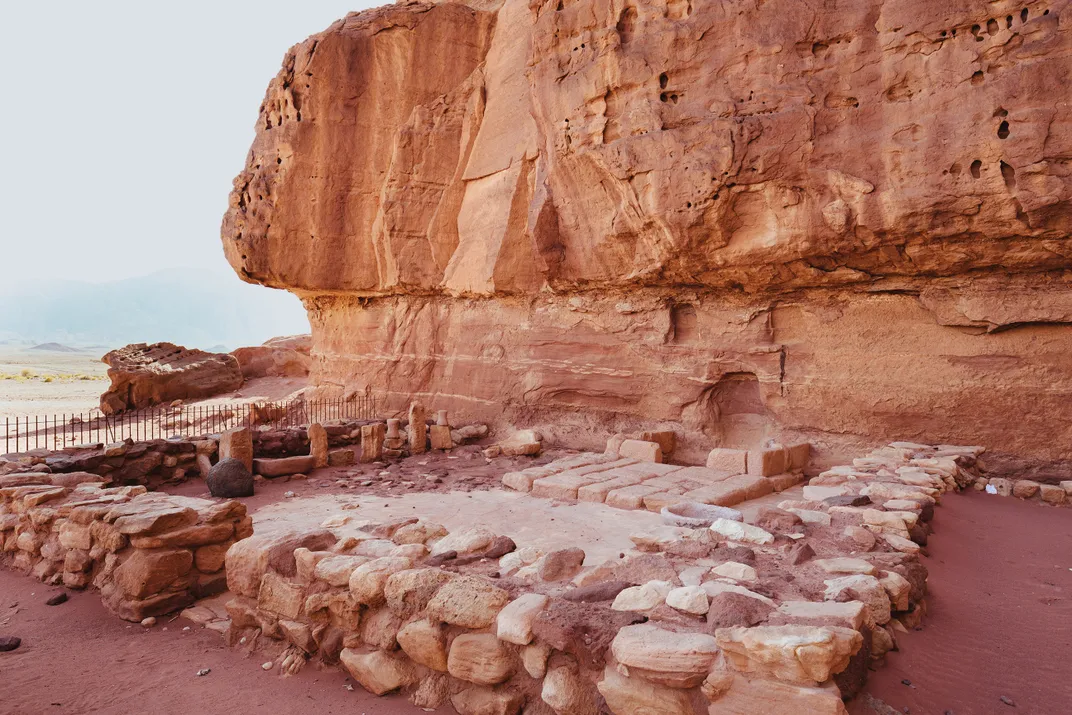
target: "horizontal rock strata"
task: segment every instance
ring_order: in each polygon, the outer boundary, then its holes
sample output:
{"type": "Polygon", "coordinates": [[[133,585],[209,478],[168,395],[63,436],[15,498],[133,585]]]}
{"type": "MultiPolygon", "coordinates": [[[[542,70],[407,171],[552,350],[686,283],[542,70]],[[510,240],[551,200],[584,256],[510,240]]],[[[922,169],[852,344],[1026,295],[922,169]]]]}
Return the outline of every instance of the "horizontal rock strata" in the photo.
{"type": "Polygon", "coordinates": [[[400,414],[411,399],[431,394],[464,417],[562,428],[546,434],[570,446],[593,448],[592,425],[624,432],[656,420],[681,432],[683,457],[720,446],[754,448],[768,439],[814,442],[822,465],[893,437],[989,444],[991,467],[1068,475],[1069,423],[1060,416],[1072,390],[1069,211],[1072,132],[1054,97],[1064,96],[1071,44],[1066,3],[770,2],[744,8],[720,3],[473,0],[447,3],[412,2],[351,15],[292,48],[266,93],[247,165],[236,179],[222,230],[225,255],[243,279],[293,291],[305,301],[313,328],[312,380],[327,391],[383,391],[400,414]]]}

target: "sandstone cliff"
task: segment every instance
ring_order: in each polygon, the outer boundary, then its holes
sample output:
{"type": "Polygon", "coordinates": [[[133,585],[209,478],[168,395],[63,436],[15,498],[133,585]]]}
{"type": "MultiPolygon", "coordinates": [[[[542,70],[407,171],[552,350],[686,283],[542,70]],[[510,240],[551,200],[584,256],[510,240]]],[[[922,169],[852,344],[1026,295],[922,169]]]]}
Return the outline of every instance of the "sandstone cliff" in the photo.
{"type": "Polygon", "coordinates": [[[1072,186],[1068,78],[1072,72],[1072,10],[1067,2],[828,0],[718,3],[683,0],[472,0],[394,5],[350,16],[293,48],[267,92],[247,166],[237,178],[222,231],[226,256],[243,279],[293,291],[304,299],[313,328],[313,378],[323,389],[383,391],[399,407],[413,395],[471,416],[558,425],[561,440],[592,443],[608,429],[663,422],[685,432],[684,454],[720,444],[746,446],[770,438],[811,439],[821,456],[893,438],[986,443],[996,450],[992,463],[1015,467],[1014,454],[1046,472],[1061,473],[1072,457],[1072,425],[1066,418],[1072,384],[1072,186]]]}

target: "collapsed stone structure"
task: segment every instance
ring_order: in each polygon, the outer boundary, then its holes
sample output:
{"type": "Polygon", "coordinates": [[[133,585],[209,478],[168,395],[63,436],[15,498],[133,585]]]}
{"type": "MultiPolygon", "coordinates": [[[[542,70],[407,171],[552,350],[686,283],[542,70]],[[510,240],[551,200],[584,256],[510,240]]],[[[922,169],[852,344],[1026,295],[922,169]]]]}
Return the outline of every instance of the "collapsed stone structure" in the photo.
{"type": "Polygon", "coordinates": [[[108,487],[110,480],[93,474],[76,472],[64,474],[23,473],[0,476],[0,563],[48,582],[76,589],[92,587],[100,591],[106,608],[121,618],[134,622],[175,611],[198,599],[225,591],[224,559],[230,545],[253,534],[252,521],[242,503],[235,501],[218,502],[147,492],[144,486],[108,487]]]}
{"type": "MultiPolygon", "coordinates": [[[[512,540],[476,526],[449,532],[440,525],[417,517],[380,522],[333,515],[318,528],[288,530],[283,525],[235,544],[227,553],[229,640],[252,647],[274,642],[281,670],[294,673],[310,657],[341,666],[369,691],[379,695],[401,690],[419,707],[434,708],[448,702],[461,714],[496,713],[515,715],[539,702],[560,715],[603,712],[715,713],[846,713],[842,701],[860,691],[870,663],[895,647],[898,631],[917,626],[926,612],[926,570],[917,557],[942,494],[972,485],[981,448],[896,443],[822,474],[797,497],[759,510],[745,522],[738,511],[691,528],[668,526],[632,536],[637,549],[605,563],[585,564],[585,552],[570,545],[550,552],[516,547],[512,540]]],[[[609,454],[581,454],[558,463],[583,476],[584,467],[621,461],[609,454]]]]}
{"type": "Polygon", "coordinates": [[[325,389],[382,389],[400,411],[415,394],[438,394],[459,416],[542,426],[564,444],[594,448],[604,432],[660,422],[681,432],[683,454],[700,455],[716,439],[722,446],[756,448],[769,439],[816,444],[818,463],[898,437],[988,444],[990,469],[1032,467],[1043,478],[1067,472],[1072,425],[1061,418],[1072,386],[1069,211],[1072,132],[1059,104],[1071,66],[1068,0],[1027,1],[690,3],[677,0],[470,0],[463,2],[407,2],[349,16],[292,48],[265,96],[246,168],[237,176],[222,231],[225,254],[242,279],[293,291],[305,301],[313,328],[313,381],[325,389]]]}

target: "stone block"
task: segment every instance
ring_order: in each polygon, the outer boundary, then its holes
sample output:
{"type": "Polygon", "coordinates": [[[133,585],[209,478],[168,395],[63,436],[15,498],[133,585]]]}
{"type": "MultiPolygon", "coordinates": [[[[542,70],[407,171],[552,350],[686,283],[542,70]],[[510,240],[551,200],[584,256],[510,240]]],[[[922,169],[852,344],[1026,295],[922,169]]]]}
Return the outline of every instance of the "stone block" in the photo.
{"type": "Polygon", "coordinates": [[[307,472],[314,468],[315,460],[313,456],[294,456],[279,458],[259,458],[253,460],[253,472],[267,478],[274,478],[307,472]]]}
{"type": "Polygon", "coordinates": [[[473,629],[487,628],[493,624],[500,610],[510,601],[509,593],[483,578],[472,576],[459,576],[440,587],[430,601],[426,610],[428,616],[450,624],[473,629]]]}
{"type": "Polygon", "coordinates": [[[838,602],[830,601],[819,602],[801,601],[788,601],[778,605],[778,611],[787,618],[808,621],[817,621],[832,622],[844,627],[859,631],[864,625],[866,620],[865,605],[859,601],[838,602]]]}
{"type": "Polygon", "coordinates": [[[1011,480],[1003,478],[992,478],[989,485],[993,486],[999,496],[1011,496],[1013,492],[1013,483],[1011,480]]]}
{"type": "Polygon", "coordinates": [[[524,702],[523,694],[509,690],[498,690],[486,687],[471,687],[451,696],[450,701],[455,710],[461,715],[518,715],[524,702]]]}
{"type": "MultiPolygon", "coordinates": [[[[641,677],[627,677],[622,675],[613,666],[607,665],[602,678],[596,686],[612,713],[635,713],[639,715],[694,715],[695,711],[691,704],[688,691],[661,686],[648,681],[641,677]]],[[[748,714],[755,715],[766,711],[756,710],[748,714]]]]}
{"type": "Polygon", "coordinates": [[[406,625],[399,630],[396,638],[402,650],[416,663],[440,672],[446,672],[448,667],[447,630],[443,625],[426,620],[417,620],[406,625]]]}
{"type": "Polygon", "coordinates": [[[1072,497],[1072,481],[1060,481],[1059,485],[1065,492],[1067,496],[1072,497]]]}
{"type": "Polygon", "coordinates": [[[661,431],[645,431],[640,433],[638,438],[642,441],[653,442],[657,443],[660,447],[663,456],[665,457],[671,454],[674,450],[676,446],[676,432],[668,430],[661,431]]]}
{"type": "Polygon", "coordinates": [[[566,713],[570,715],[598,715],[602,711],[597,706],[598,697],[592,690],[592,683],[581,676],[572,668],[565,666],[558,666],[547,673],[542,685],[540,697],[555,713],[566,713]]]}
{"type": "Polygon", "coordinates": [[[505,681],[513,674],[515,666],[512,654],[495,635],[488,633],[466,634],[456,636],[450,647],[448,658],[448,672],[455,678],[480,685],[494,685],[505,681]]]}
{"type": "Polygon", "coordinates": [[[1067,503],[1067,496],[1065,491],[1062,487],[1054,485],[1042,484],[1039,489],[1040,498],[1043,502],[1057,506],[1067,503]]]}
{"type": "Polygon", "coordinates": [[[305,599],[305,590],[300,584],[293,583],[273,572],[270,571],[263,576],[258,596],[258,602],[259,608],[285,618],[296,619],[301,615],[305,599]]]}
{"type": "Polygon", "coordinates": [[[730,541],[760,545],[772,544],[774,539],[772,534],[758,527],[740,522],[721,518],[715,520],[709,529],[719,536],[730,541]]]}
{"type": "Polygon", "coordinates": [[[786,469],[794,471],[803,470],[809,464],[811,453],[811,445],[808,443],[799,443],[786,446],[786,469]]]}
{"type": "Polygon", "coordinates": [[[221,570],[225,563],[226,553],[230,545],[228,542],[221,544],[214,544],[200,547],[194,551],[194,565],[201,573],[215,573],[221,570]]]}
{"type": "Polygon", "coordinates": [[[749,451],[747,461],[747,473],[751,475],[767,477],[786,472],[786,453],[783,447],[749,451]]]}
{"type": "Polygon", "coordinates": [[[418,402],[413,402],[409,408],[408,419],[408,431],[407,435],[411,454],[417,454],[425,452],[427,448],[427,426],[426,422],[427,416],[426,410],[422,403],[418,402]]]}
{"type": "Polygon", "coordinates": [[[328,460],[329,444],[328,435],[323,425],[316,423],[311,423],[307,429],[309,444],[310,455],[313,460],[313,468],[322,468],[328,466],[328,460]]]}
{"type": "Polygon", "coordinates": [[[1012,495],[1017,498],[1026,499],[1034,497],[1039,491],[1040,483],[1030,480],[1018,480],[1013,484],[1012,491],[1012,495]]]}
{"type": "Polygon", "coordinates": [[[737,675],[724,694],[715,701],[710,710],[711,715],[803,715],[847,715],[847,711],[841,699],[840,691],[832,682],[820,687],[805,686],[764,679],[749,679],[737,675]]]}
{"type": "Polygon", "coordinates": [[[220,436],[218,448],[220,460],[233,458],[243,462],[248,470],[253,471],[254,450],[253,446],[252,433],[248,428],[235,428],[223,432],[220,436]]]}
{"type": "Polygon", "coordinates": [[[77,524],[70,521],[66,521],[60,526],[59,533],[59,542],[64,548],[88,550],[92,548],[93,542],[91,527],[90,525],[77,524]]]}
{"type": "Polygon", "coordinates": [[[142,599],[159,593],[190,572],[193,565],[193,553],[186,549],[172,549],[148,551],[138,549],[134,551],[114,572],[114,581],[124,594],[133,599],[142,599]]]}
{"type": "Polygon", "coordinates": [[[258,597],[262,578],[269,568],[284,576],[297,576],[295,550],[301,547],[314,551],[326,551],[338,540],[332,532],[322,529],[308,531],[292,530],[252,536],[238,541],[229,548],[226,555],[227,580],[229,589],[237,595],[254,598],[258,597]]]}
{"type": "Polygon", "coordinates": [[[385,602],[384,588],[391,575],[412,568],[413,564],[410,559],[403,557],[381,557],[357,566],[349,577],[348,585],[352,598],[359,603],[372,606],[378,605],[385,602]]]}
{"type": "Polygon", "coordinates": [[[438,450],[449,450],[453,448],[453,444],[450,433],[450,428],[442,425],[432,425],[429,431],[431,448],[438,450]]]}
{"type": "Polygon", "coordinates": [[[340,662],[349,674],[366,690],[376,695],[384,695],[417,682],[419,678],[416,670],[410,662],[404,658],[391,656],[379,650],[363,653],[347,648],[340,653],[340,662]]]}
{"type": "Polygon", "coordinates": [[[354,450],[350,448],[341,448],[328,451],[327,461],[329,466],[335,467],[350,466],[354,464],[356,460],[356,456],[354,450]]]}
{"type": "Polygon", "coordinates": [[[508,456],[536,456],[542,451],[542,441],[537,433],[532,430],[522,430],[516,432],[507,439],[499,444],[500,449],[502,454],[508,456]]]}
{"type": "Polygon", "coordinates": [[[361,426],[361,453],[360,462],[365,463],[369,463],[381,460],[383,455],[383,449],[386,432],[386,428],[384,423],[375,423],[361,426]]]}
{"type": "Polygon", "coordinates": [[[644,484],[639,484],[609,491],[606,496],[605,503],[609,506],[624,509],[639,509],[643,507],[643,499],[647,496],[664,490],[658,486],[648,486],[644,484]]]}
{"type": "Polygon", "coordinates": [[[610,647],[616,660],[630,670],[631,677],[635,668],[636,674],[658,684],[679,688],[690,688],[698,686],[705,678],[718,657],[720,650],[714,637],[700,633],[677,633],[664,630],[650,624],[629,625],[619,630],[610,647]]]}
{"type": "Polygon", "coordinates": [[[747,472],[747,464],[748,452],[744,450],[721,448],[716,448],[711,450],[707,458],[706,463],[707,468],[722,471],[730,472],[734,474],[743,474],[747,472]]]}
{"type": "Polygon", "coordinates": [[[644,462],[662,463],[663,459],[663,453],[660,446],[657,442],[652,442],[632,439],[628,439],[623,441],[619,448],[619,456],[623,458],[629,458],[644,462]]]}
{"type": "Polygon", "coordinates": [[[532,626],[539,613],[546,607],[549,597],[541,594],[529,593],[521,596],[510,603],[501,610],[496,618],[496,635],[501,640],[519,645],[527,645],[531,642],[533,637],[532,626]]]}
{"type": "Polygon", "coordinates": [[[685,499],[715,506],[732,506],[742,502],[761,497],[773,492],[773,485],[769,479],[751,475],[736,475],[710,485],[687,491],[684,495],[685,499]]]}
{"type": "Polygon", "coordinates": [[[802,473],[785,473],[766,478],[770,481],[772,487],[775,492],[780,492],[790,488],[802,482],[804,478],[802,473]]]}
{"type": "Polygon", "coordinates": [[[730,663],[738,672],[776,679],[800,685],[813,685],[824,682],[847,666],[851,658],[863,645],[863,637],[859,632],[847,628],[786,625],[726,628],[717,630],[715,637],[730,663]]]}

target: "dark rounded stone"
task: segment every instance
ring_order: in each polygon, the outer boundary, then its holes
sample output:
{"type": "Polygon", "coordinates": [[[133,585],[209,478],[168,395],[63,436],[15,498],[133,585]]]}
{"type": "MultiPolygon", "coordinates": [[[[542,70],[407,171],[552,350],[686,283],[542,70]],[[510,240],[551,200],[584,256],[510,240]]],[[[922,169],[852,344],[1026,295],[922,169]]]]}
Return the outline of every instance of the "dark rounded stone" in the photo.
{"type": "Polygon", "coordinates": [[[253,476],[246,468],[244,463],[237,459],[230,458],[222,460],[211,468],[206,478],[206,482],[212,496],[222,498],[230,498],[249,497],[254,495],[254,481],[253,476]]]}
{"type": "Polygon", "coordinates": [[[871,504],[871,500],[868,496],[860,495],[850,495],[831,496],[822,501],[828,506],[836,506],[859,507],[865,506],[871,504]]]}
{"type": "Polygon", "coordinates": [[[65,592],[61,592],[51,597],[46,601],[46,605],[50,606],[54,606],[59,605],[65,603],[68,599],[68,594],[65,592]]]}
{"type": "Polygon", "coordinates": [[[435,567],[456,560],[458,556],[458,552],[454,550],[450,550],[439,554],[430,556],[426,559],[425,564],[430,567],[435,567]]]}
{"type": "Polygon", "coordinates": [[[6,652],[16,650],[21,644],[21,638],[10,636],[0,636],[0,652],[6,652]]]}
{"type": "Polygon", "coordinates": [[[492,542],[483,554],[483,558],[497,559],[516,550],[516,544],[511,538],[504,536],[497,536],[492,542]]]}

